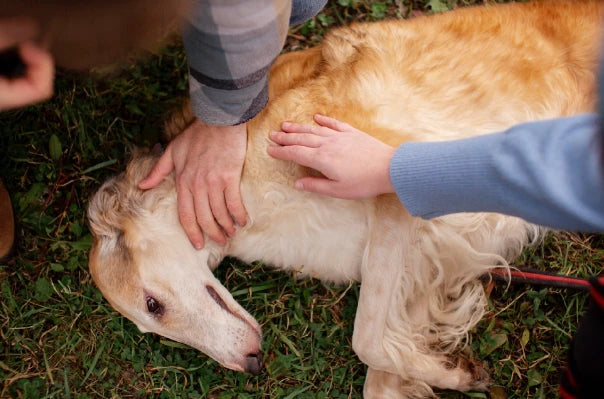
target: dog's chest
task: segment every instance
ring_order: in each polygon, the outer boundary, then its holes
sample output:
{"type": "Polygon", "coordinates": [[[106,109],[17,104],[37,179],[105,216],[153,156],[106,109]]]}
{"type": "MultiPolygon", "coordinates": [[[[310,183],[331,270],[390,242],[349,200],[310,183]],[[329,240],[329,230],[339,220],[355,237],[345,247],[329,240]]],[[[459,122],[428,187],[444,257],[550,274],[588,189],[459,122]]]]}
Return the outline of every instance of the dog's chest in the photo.
{"type": "Polygon", "coordinates": [[[299,271],[301,275],[339,283],[360,280],[360,267],[368,236],[367,206],[361,202],[340,200],[311,194],[299,192],[278,186],[259,195],[251,197],[261,200],[246,200],[246,206],[251,219],[249,226],[241,230],[232,241],[230,254],[248,262],[259,260],[278,269],[299,271]]]}

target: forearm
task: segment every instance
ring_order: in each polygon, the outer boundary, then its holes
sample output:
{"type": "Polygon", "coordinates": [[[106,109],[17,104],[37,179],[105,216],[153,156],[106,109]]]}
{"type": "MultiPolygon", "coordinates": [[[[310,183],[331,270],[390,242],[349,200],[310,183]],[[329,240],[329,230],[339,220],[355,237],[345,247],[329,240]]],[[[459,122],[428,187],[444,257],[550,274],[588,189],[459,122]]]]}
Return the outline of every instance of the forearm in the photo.
{"type": "Polygon", "coordinates": [[[221,0],[197,0],[196,8],[183,29],[183,37],[189,65],[189,82],[192,107],[197,118],[211,125],[234,125],[242,123],[252,118],[266,105],[268,98],[268,72],[272,63],[281,51],[286,37],[291,9],[291,0],[275,2],[270,0],[225,1],[221,0]]]}
{"type": "Polygon", "coordinates": [[[401,201],[413,215],[428,218],[459,212],[497,212],[518,216],[535,223],[567,230],[604,231],[604,146],[597,119],[595,115],[581,115],[573,117],[549,121],[527,123],[515,126],[502,133],[448,142],[426,143],[407,143],[400,146],[392,160],[390,170],[391,180],[401,201]]]}

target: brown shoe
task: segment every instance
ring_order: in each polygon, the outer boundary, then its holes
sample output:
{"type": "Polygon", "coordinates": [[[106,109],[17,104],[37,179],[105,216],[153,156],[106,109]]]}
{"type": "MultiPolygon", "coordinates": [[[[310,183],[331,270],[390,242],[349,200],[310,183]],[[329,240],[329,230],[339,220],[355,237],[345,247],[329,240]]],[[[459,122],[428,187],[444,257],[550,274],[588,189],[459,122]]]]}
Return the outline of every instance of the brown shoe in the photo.
{"type": "Polygon", "coordinates": [[[10,197],[1,179],[0,182],[0,259],[6,257],[11,251],[14,241],[15,228],[14,217],[10,197]]]}

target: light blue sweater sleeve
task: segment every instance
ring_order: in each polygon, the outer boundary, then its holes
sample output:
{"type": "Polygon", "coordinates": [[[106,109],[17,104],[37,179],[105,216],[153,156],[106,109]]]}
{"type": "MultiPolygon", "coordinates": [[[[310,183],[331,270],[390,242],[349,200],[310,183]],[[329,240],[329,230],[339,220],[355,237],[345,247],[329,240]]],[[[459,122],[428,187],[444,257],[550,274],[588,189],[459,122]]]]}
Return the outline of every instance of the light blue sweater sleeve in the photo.
{"type": "Polygon", "coordinates": [[[495,212],[518,216],[534,223],[560,229],[596,232],[604,230],[604,139],[597,115],[585,114],[576,116],[517,125],[504,132],[460,140],[444,142],[415,142],[405,143],[397,149],[390,166],[390,176],[398,197],[412,215],[428,218],[459,212],[495,212]]]}

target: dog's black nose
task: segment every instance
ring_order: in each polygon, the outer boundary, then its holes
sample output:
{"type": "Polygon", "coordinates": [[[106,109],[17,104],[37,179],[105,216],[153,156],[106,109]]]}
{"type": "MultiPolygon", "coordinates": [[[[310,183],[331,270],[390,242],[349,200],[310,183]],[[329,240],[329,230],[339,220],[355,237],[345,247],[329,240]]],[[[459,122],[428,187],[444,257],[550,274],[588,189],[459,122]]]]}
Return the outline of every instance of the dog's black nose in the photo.
{"type": "Polygon", "coordinates": [[[262,352],[252,353],[246,356],[246,362],[245,371],[255,376],[260,374],[263,365],[262,358],[262,352]]]}

